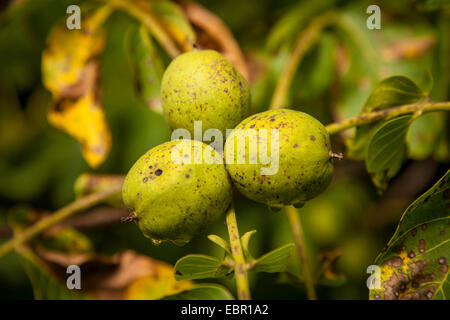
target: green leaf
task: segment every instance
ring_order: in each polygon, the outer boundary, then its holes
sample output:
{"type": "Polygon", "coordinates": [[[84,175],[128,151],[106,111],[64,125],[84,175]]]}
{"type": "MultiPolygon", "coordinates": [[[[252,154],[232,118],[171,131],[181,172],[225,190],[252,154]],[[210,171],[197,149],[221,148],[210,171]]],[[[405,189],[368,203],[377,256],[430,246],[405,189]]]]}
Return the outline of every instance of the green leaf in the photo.
{"type": "Polygon", "coordinates": [[[234,300],[234,298],[228,290],[222,286],[215,284],[198,284],[193,288],[174,295],[169,296],[164,298],[164,300],[234,300]]]}
{"type": "Polygon", "coordinates": [[[162,77],[164,70],[164,66],[156,48],[145,27],[142,26],[131,33],[130,42],[131,58],[135,71],[135,81],[137,90],[139,95],[146,105],[156,112],[162,113],[162,109],[160,95],[160,86],[162,77]]]}
{"type": "Polygon", "coordinates": [[[253,260],[248,248],[249,244],[249,241],[253,234],[257,232],[256,230],[252,230],[245,233],[245,234],[241,236],[241,243],[243,250],[245,256],[247,261],[253,260]]]}
{"type": "MultiPolygon", "coordinates": [[[[312,49],[310,54],[306,56],[300,65],[293,80],[291,94],[294,100],[307,101],[321,96],[329,89],[334,80],[333,76],[336,67],[334,58],[338,42],[337,38],[333,33],[323,32],[316,46],[312,49]]],[[[301,108],[307,112],[308,110],[306,106],[301,108]]]]}
{"type": "Polygon", "coordinates": [[[175,276],[176,280],[193,279],[216,278],[226,276],[230,272],[230,268],[223,265],[222,261],[216,258],[210,256],[198,254],[192,254],[183,257],[176,262],[174,269],[175,276]]]}
{"type": "Polygon", "coordinates": [[[292,242],[281,247],[267,253],[252,262],[252,266],[250,271],[259,272],[265,272],[269,273],[284,272],[286,269],[291,252],[292,248],[295,246],[292,242]]]}
{"type": "Polygon", "coordinates": [[[394,234],[381,254],[377,257],[375,262],[380,268],[380,288],[371,289],[369,295],[371,299],[448,299],[450,295],[450,284],[448,264],[450,260],[450,217],[448,213],[450,205],[450,169],[435,185],[411,204],[404,213],[394,234]]]}
{"type": "Polygon", "coordinates": [[[297,35],[312,17],[325,10],[333,6],[336,0],[325,0],[318,2],[301,2],[288,9],[286,13],[282,16],[272,28],[267,41],[267,49],[271,51],[275,50],[285,43],[293,43],[297,35]]]}
{"type": "Polygon", "coordinates": [[[406,135],[410,124],[411,116],[403,116],[384,122],[372,137],[367,148],[366,161],[366,167],[374,183],[380,192],[386,189],[388,182],[400,169],[406,154],[406,135]]]}
{"type": "Polygon", "coordinates": [[[414,103],[428,96],[418,87],[416,83],[409,78],[404,76],[393,76],[382,80],[372,92],[364,106],[363,112],[368,112],[376,110],[380,110],[406,104],[414,103]]]}
{"type": "Polygon", "coordinates": [[[75,291],[72,291],[61,285],[57,279],[38,257],[30,250],[24,247],[20,247],[17,252],[20,256],[21,262],[30,280],[36,300],[75,300],[84,299],[84,297],[80,295],[75,291]]]}
{"type": "MultiPolygon", "coordinates": [[[[416,103],[427,96],[417,85],[417,84],[407,77],[403,76],[392,76],[381,81],[372,92],[366,102],[361,112],[361,116],[366,112],[385,109],[406,104],[416,103]]],[[[383,122],[381,121],[376,124],[368,125],[364,125],[357,127],[354,138],[348,143],[348,156],[361,161],[365,156],[368,144],[373,134],[383,122]]]]}
{"type": "Polygon", "coordinates": [[[208,235],[208,239],[224,249],[227,254],[231,255],[231,251],[228,242],[219,236],[212,234],[210,235],[208,235]]]}

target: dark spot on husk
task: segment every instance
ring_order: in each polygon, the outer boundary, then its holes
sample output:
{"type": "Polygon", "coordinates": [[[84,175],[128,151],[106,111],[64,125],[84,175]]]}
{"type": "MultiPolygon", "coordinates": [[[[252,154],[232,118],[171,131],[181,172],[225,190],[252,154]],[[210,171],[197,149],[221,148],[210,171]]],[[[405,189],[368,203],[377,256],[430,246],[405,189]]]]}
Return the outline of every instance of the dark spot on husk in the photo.
{"type": "Polygon", "coordinates": [[[157,169],[155,172],[156,177],[157,176],[160,176],[163,172],[161,169],[157,169]]]}

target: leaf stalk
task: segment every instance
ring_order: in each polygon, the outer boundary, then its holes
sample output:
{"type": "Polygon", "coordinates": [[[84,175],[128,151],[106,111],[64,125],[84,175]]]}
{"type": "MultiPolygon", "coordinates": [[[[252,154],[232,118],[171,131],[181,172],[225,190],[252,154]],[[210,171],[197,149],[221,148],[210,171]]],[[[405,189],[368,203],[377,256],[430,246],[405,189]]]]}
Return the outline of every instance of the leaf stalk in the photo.
{"type": "Polygon", "coordinates": [[[226,222],[229,235],[232,256],[234,261],[234,265],[236,281],[237,289],[237,295],[239,300],[251,300],[246,264],[247,265],[243,251],[241,241],[239,234],[235,212],[233,206],[231,206],[226,215],[226,222]]]}

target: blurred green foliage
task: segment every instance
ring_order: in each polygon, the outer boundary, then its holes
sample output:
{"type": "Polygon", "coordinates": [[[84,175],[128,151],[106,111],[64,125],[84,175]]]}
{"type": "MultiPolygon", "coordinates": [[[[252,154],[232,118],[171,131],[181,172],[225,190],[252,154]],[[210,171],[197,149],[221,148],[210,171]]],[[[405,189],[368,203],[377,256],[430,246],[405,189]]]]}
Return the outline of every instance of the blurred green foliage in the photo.
{"type": "MultiPolygon", "coordinates": [[[[217,1],[201,0],[201,4],[219,16],[233,32],[248,60],[252,74],[251,85],[254,113],[267,109],[275,87],[298,34],[315,16],[328,10],[335,10],[341,13],[337,26],[325,30],[316,46],[309,51],[298,68],[289,93],[289,105],[315,116],[325,124],[359,114],[367,98],[377,82],[388,76],[400,74],[412,77],[423,89],[431,86],[430,99],[438,101],[449,100],[450,55],[449,10],[433,6],[432,1],[304,1],[282,0],[217,1]],[[369,30],[365,27],[366,9],[369,4],[379,4],[382,12],[382,30],[369,30]]],[[[51,27],[65,18],[67,5],[84,2],[69,0],[28,1],[0,12],[0,227],[5,227],[7,212],[22,202],[33,208],[52,211],[74,200],[73,186],[78,176],[91,171],[82,156],[79,143],[71,137],[49,125],[45,114],[51,102],[51,95],[44,89],[41,79],[41,54],[51,27]]],[[[362,162],[344,161],[337,165],[335,178],[331,186],[321,195],[300,209],[310,252],[317,271],[319,258],[325,252],[338,250],[342,253],[332,271],[344,275],[340,283],[329,281],[318,285],[318,297],[328,299],[367,299],[366,269],[373,261],[394,230],[403,210],[384,210],[394,201],[403,209],[443,173],[449,159],[448,116],[438,113],[427,115],[415,122],[408,134],[408,150],[412,158],[419,160],[434,158],[423,170],[434,173],[426,179],[415,179],[407,169],[413,161],[408,161],[392,183],[397,188],[387,189],[387,195],[379,199],[362,162]],[[416,185],[407,192],[398,192],[409,184],[416,185]]],[[[163,117],[148,107],[136,89],[136,65],[132,54],[140,24],[125,13],[116,12],[106,21],[107,41],[100,63],[100,94],[112,136],[112,149],[106,161],[94,172],[125,174],[136,160],[150,148],[168,140],[170,133],[163,117]]],[[[85,232],[96,252],[112,254],[122,249],[130,249],[173,264],[186,253],[202,253],[222,258],[223,250],[202,236],[181,248],[166,243],[155,247],[132,225],[116,225],[85,232]]],[[[266,207],[238,196],[236,206],[241,234],[256,229],[249,249],[256,257],[293,240],[286,217],[282,212],[270,212],[266,207]]],[[[253,299],[297,299],[306,297],[303,287],[276,274],[252,273],[250,279],[253,299]]],[[[0,261],[0,298],[32,298],[32,289],[15,253],[0,261]]],[[[208,231],[227,239],[227,233],[222,221],[208,231]]],[[[166,67],[170,59],[156,43],[154,47],[166,67]]],[[[234,282],[226,277],[217,281],[234,291],[234,282]]],[[[298,274],[295,254],[289,267],[293,275],[298,274]]],[[[346,148],[342,139],[336,138],[333,142],[337,150],[346,148]]]]}

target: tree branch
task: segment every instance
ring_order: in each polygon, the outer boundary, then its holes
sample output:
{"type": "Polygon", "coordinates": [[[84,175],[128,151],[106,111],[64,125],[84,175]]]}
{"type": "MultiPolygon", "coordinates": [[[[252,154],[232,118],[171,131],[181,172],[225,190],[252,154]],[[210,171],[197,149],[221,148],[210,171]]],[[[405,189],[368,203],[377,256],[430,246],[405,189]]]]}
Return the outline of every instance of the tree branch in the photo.
{"type": "Polygon", "coordinates": [[[289,222],[294,239],[295,244],[299,258],[300,262],[300,267],[302,271],[303,280],[305,284],[308,298],[310,300],[315,300],[316,296],[314,286],[314,280],[312,274],[310,262],[306,248],[306,245],[301,222],[298,211],[295,207],[291,206],[287,206],[285,209],[289,222]]]}
{"type": "Polygon", "coordinates": [[[181,52],[164,29],[161,26],[153,16],[149,10],[144,10],[132,2],[128,1],[119,0],[116,0],[108,2],[113,8],[116,8],[125,12],[132,16],[143,24],[152,34],[168,54],[173,58],[179,55],[181,52]]]}
{"type": "Polygon", "coordinates": [[[333,23],[335,14],[334,12],[328,12],[314,19],[308,26],[299,36],[293,51],[281,75],[274,92],[270,105],[270,109],[276,109],[285,107],[286,102],[289,89],[297,69],[306,52],[316,43],[320,36],[322,29],[333,23]]]}
{"type": "Polygon", "coordinates": [[[358,116],[344,120],[340,122],[330,124],[326,126],[329,134],[335,134],[339,132],[353,127],[371,123],[381,120],[385,120],[401,115],[413,113],[423,113],[437,111],[450,111],[450,102],[426,102],[424,103],[410,104],[392,108],[364,113],[358,116]]]}
{"type": "Polygon", "coordinates": [[[99,203],[120,192],[122,187],[114,186],[113,188],[86,196],[77,200],[58,210],[52,215],[42,219],[22,232],[17,234],[11,239],[5,242],[0,248],[0,259],[15,248],[15,247],[28,241],[43,231],[56,224],[77,212],[88,208],[99,203]]]}

